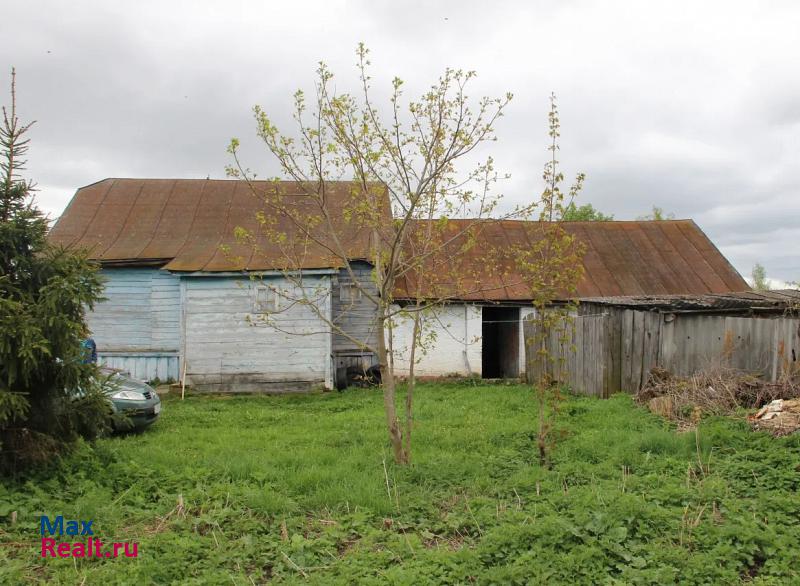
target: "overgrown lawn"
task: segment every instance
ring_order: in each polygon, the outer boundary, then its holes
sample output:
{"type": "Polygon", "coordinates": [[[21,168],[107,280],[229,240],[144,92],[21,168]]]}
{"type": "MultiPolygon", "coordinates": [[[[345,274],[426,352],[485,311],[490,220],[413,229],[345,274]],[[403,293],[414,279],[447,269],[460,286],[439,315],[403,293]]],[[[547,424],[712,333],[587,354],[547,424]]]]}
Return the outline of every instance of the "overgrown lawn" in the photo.
{"type": "Polygon", "coordinates": [[[419,386],[412,466],[395,468],[385,436],[381,398],[376,390],[279,397],[256,396],[167,398],[162,419],[144,434],[106,439],[82,449],[54,470],[26,480],[0,483],[0,584],[40,581],[69,584],[258,584],[266,581],[308,583],[683,584],[796,583],[800,580],[796,559],[800,538],[800,436],[778,439],[750,432],[743,421],[716,419],[703,421],[698,432],[676,433],[667,423],[634,405],[627,395],[605,400],[572,397],[564,404],[552,470],[543,470],[536,461],[533,393],[527,387],[462,383],[419,386]],[[59,560],[40,558],[39,515],[92,520],[95,534],[104,541],[138,542],[139,558],[59,560]],[[17,523],[10,525],[10,511],[17,511],[17,523]]]}

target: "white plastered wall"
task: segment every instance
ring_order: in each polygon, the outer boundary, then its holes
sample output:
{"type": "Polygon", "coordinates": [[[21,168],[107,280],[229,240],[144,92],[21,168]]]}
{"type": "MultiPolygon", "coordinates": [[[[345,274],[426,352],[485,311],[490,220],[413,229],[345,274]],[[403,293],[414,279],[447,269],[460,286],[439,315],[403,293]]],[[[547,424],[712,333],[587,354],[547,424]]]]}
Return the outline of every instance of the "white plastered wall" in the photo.
{"type": "MultiPolygon", "coordinates": [[[[417,376],[443,376],[457,374],[464,376],[474,375],[481,376],[481,337],[482,323],[480,306],[464,304],[452,304],[426,312],[423,318],[426,335],[433,334],[421,356],[419,347],[417,351],[418,359],[414,369],[417,376]]],[[[413,323],[411,319],[399,317],[396,321],[393,331],[393,341],[396,372],[402,376],[407,375],[409,370],[409,352],[411,345],[413,323]]]]}
{"type": "MultiPolygon", "coordinates": [[[[480,305],[453,304],[437,309],[434,314],[428,313],[424,318],[427,328],[435,333],[435,339],[430,340],[424,353],[417,363],[415,371],[418,376],[442,376],[457,374],[464,376],[481,375],[482,340],[482,311],[480,305]]],[[[395,363],[397,373],[404,376],[408,374],[410,342],[412,334],[412,320],[402,318],[397,320],[394,332],[395,363]]],[[[524,376],[525,368],[525,345],[523,327],[524,319],[535,312],[534,307],[520,307],[519,347],[519,367],[520,377],[524,376]]]]}

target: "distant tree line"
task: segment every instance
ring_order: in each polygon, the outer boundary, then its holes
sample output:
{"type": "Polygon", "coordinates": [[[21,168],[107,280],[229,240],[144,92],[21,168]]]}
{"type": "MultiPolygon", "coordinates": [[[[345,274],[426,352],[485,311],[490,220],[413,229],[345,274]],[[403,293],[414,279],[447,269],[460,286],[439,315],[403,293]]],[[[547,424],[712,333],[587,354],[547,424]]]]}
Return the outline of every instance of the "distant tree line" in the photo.
{"type": "MultiPolygon", "coordinates": [[[[598,210],[590,203],[578,206],[572,201],[564,209],[563,221],[610,221],[614,220],[614,214],[606,214],[598,210]]],[[[654,205],[650,213],[635,218],[640,221],[658,221],[671,220],[675,219],[675,213],[665,213],[663,208],[654,205]]]]}

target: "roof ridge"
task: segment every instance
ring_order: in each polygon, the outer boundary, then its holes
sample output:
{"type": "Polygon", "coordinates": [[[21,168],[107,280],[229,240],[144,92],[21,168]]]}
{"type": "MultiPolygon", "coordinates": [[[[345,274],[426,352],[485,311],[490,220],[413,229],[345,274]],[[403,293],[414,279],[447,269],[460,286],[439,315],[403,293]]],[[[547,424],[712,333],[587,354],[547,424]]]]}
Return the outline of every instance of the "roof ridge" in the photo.
{"type": "MultiPolygon", "coordinates": [[[[188,177],[127,177],[113,176],[104,178],[78,188],[80,189],[101,183],[107,181],[201,181],[224,182],[243,182],[248,181],[258,183],[272,182],[293,184],[298,183],[305,183],[300,181],[289,179],[281,179],[277,180],[264,178],[262,179],[251,179],[251,180],[232,178],[188,177]]],[[[361,183],[355,180],[327,180],[326,183],[341,184],[361,183]]],[[[307,183],[315,183],[315,181],[308,181],[307,183]]],[[[376,181],[370,183],[380,183],[376,181]]]]}
{"type": "MultiPolygon", "coordinates": [[[[448,218],[448,222],[483,222],[506,223],[553,223],[558,222],[566,224],[596,225],[611,224],[677,224],[696,223],[693,218],[686,218],[662,220],[638,220],[634,219],[628,220],[583,220],[573,221],[569,220],[557,221],[544,221],[536,219],[514,219],[492,218],[448,218]]],[[[442,218],[434,218],[430,220],[424,219],[415,219],[420,222],[431,221],[437,222],[442,220],[442,218]]]]}

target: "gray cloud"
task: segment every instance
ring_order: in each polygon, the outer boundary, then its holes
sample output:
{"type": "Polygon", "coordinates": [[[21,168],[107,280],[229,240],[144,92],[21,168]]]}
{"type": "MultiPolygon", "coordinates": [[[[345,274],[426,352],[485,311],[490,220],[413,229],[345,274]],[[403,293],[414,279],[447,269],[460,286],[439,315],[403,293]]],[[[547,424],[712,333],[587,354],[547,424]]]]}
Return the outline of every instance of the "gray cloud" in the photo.
{"type": "MultiPolygon", "coordinates": [[[[563,135],[561,159],[568,176],[580,170],[588,174],[582,199],[622,220],[646,213],[654,203],[680,217],[693,217],[744,275],[759,260],[773,279],[800,279],[800,165],[800,79],[796,74],[796,57],[800,52],[800,6],[792,2],[503,2],[496,6],[482,2],[299,2],[284,4],[254,2],[48,2],[33,0],[12,5],[0,25],[0,71],[18,68],[19,102],[22,117],[36,120],[28,173],[40,183],[39,204],[57,216],[78,187],[108,176],[165,177],[222,177],[228,159],[224,149],[232,136],[241,137],[246,163],[266,175],[278,172],[255,137],[251,107],[261,103],[279,124],[289,125],[292,92],[299,86],[310,90],[317,61],[325,59],[336,73],[338,90],[354,89],[354,46],[363,39],[372,49],[376,91],[382,96],[394,74],[407,80],[408,96],[422,92],[446,66],[478,70],[473,96],[514,92],[516,98],[498,128],[499,141],[486,151],[513,178],[502,186],[509,201],[519,201],[539,193],[545,152],[547,96],[551,90],[559,94],[563,135]]],[[[0,91],[7,95],[7,78],[0,78],[0,91]]]]}

